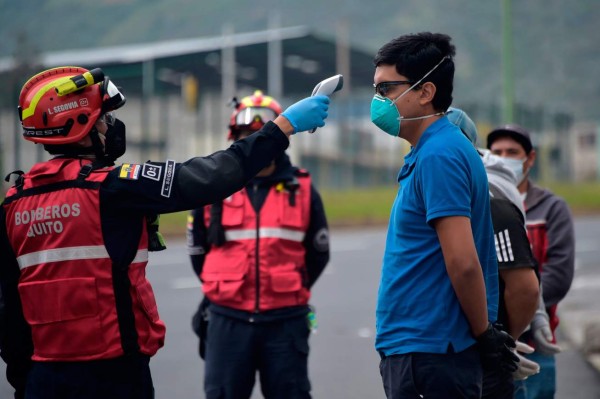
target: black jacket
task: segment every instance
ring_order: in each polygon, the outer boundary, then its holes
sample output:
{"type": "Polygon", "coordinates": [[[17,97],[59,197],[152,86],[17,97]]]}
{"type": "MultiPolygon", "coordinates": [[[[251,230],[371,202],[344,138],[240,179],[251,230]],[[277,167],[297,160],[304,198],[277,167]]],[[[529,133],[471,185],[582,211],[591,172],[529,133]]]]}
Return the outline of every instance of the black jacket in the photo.
{"type": "MultiPolygon", "coordinates": [[[[101,227],[108,253],[115,264],[129,264],[134,258],[142,232],[142,220],[146,215],[167,213],[193,209],[222,199],[241,189],[257,173],[287,148],[289,142],[287,138],[274,123],[270,122],[258,133],[234,143],[226,150],[217,152],[206,157],[196,157],[182,163],[171,161],[160,163],[148,162],[140,166],[137,174],[122,173],[123,166],[118,167],[108,174],[100,189],[101,227]]],[[[7,365],[7,379],[17,390],[17,395],[22,394],[32,351],[31,334],[28,325],[24,320],[17,288],[20,270],[12,248],[8,240],[6,224],[13,222],[6,219],[4,208],[0,207],[0,289],[3,294],[4,315],[0,324],[6,327],[0,342],[0,352],[7,365]]],[[[133,314],[126,301],[117,304],[121,332],[128,330],[129,334],[122,334],[124,340],[137,341],[133,324],[133,314]]],[[[128,288],[128,281],[115,284],[115,290],[128,288]]]]}

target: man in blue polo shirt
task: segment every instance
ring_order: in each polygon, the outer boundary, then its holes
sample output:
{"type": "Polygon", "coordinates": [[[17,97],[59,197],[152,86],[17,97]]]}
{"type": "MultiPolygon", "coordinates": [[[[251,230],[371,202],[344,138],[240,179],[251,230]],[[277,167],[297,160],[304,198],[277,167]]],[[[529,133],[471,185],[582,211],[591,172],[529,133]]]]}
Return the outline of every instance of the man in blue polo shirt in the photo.
{"type": "Polygon", "coordinates": [[[474,147],[444,115],[452,100],[455,49],[447,35],[426,32],[398,37],[384,45],[375,57],[375,95],[370,109],[373,123],[390,135],[408,140],[412,147],[398,176],[399,188],[391,213],[378,297],[376,317],[377,330],[376,347],[381,356],[380,370],[387,398],[479,398],[481,394],[482,367],[515,367],[515,358],[508,346],[515,347],[512,338],[492,325],[497,315],[498,293],[498,277],[486,172],[474,147]]]}

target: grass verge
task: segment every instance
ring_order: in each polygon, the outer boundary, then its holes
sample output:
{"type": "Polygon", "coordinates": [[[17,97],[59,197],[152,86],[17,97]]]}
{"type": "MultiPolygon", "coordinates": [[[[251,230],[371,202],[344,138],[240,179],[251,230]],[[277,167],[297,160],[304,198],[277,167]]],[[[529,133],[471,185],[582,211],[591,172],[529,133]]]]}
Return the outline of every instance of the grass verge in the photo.
{"type": "MultiPolygon", "coordinates": [[[[388,221],[390,209],[396,194],[396,185],[392,185],[388,187],[358,188],[336,191],[322,190],[321,193],[329,222],[332,227],[342,227],[362,225],[385,225],[388,221]]],[[[542,184],[567,201],[574,215],[600,214],[600,183],[554,183],[542,184]]],[[[161,230],[165,236],[182,236],[185,231],[187,212],[180,212],[161,216],[161,230]]]]}

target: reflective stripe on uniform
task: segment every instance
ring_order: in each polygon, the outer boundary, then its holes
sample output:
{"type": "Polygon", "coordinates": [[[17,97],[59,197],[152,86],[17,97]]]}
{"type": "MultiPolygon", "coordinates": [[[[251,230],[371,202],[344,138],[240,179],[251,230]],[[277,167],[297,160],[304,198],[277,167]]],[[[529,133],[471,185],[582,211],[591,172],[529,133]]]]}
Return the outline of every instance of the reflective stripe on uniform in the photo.
{"type": "MultiPolygon", "coordinates": [[[[301,231],[281,228],[259,228],[259,238],[279,238],[299,242],[303,241],[305,233],[301,231]]],[[[255,239],[257,238],[255,229],[241,229],[235,230],[227,230],[225,233],[225,237],[227,241],[250,239],[255,239]]]]}
{"type": "MultiPolygon", "coordinates": [[[[105,246],[80,246],[78,247],[72,247],[46,250],[34,252],[19,256],[17,259],[19,266],[21,270],[28,267],[46,263],[74,260],[110,258],[105,246]]],[[[148,250],[138,250],[135,258],[132,263],[147,261],[148,257],[148,250]]]]}
{"type": "Polygon", "coordinates": [[[146,249],[138,249],[136,255],[131,263],[133,264],[134,263],[147,262],[148,260],[148,250],[146,249]]]}

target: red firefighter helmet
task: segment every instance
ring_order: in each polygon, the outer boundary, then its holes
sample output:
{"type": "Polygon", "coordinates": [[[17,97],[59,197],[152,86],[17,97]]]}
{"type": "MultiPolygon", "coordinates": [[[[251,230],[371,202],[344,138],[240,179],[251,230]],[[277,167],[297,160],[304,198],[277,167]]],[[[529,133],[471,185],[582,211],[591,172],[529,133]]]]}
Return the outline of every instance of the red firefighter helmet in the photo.
{"type": "Polygon", "coordinates": [[[19,114],[23,128],[23,135],[25,139],[36,143],[56,145],[75,143],[89,134],[98,118],[106,112],[119,108],[125,103],[125,98],[99,68],[90,71],[80,67],[67,66],[46,70],[32,77],[24,85],[19,96],[19,114]]]}
{"type": "Polygon", "coordinates": [[[276,118],[282,111],[282,107],[276,100],[269,96],[264,95],[260,90],[256,90],[253,95],[245,97],[239,102],[236,101],[236,108],[233,112],[230,118],[228,139],[235,140],[242,130],[256,131],[263,127],[265,123],[276,118]]]}

